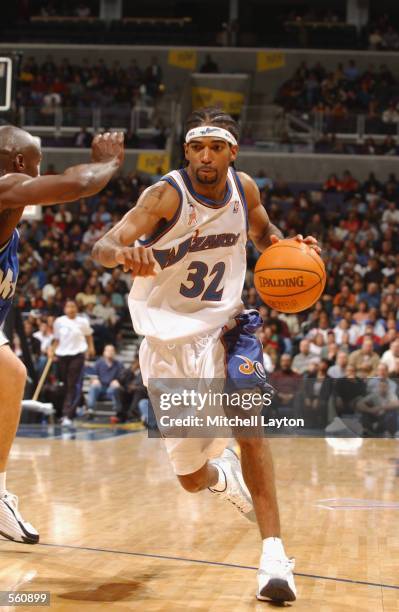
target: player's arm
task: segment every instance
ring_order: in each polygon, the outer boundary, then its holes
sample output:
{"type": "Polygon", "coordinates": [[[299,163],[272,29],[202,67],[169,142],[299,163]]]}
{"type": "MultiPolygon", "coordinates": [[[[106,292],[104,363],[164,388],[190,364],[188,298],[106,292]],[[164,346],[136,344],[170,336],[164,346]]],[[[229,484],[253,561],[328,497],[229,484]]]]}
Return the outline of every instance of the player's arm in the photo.
{"type": "Polygon", "coordinates": [[[0,210],[18,208],[28,205],[51,205],[69,202],[96,194],[104,188],[123,162],[123,133],[108,133],[94,137],[92,148],[92,163],[78,165],[67,169],[62,175],[37,176],[33,178],[27,175],[16,173],[6,175],[0,179],[0,210]]]}
{"type": "MultiPolygon", "coordinates": [[[[249,237],[259,251],[262,252],[271,245],[284,238],[282,233],[275,225],[271,223],[267,213],[261,201],[259,190],[254,180],[247,174],[240,172],[239,177],[243,186],[248,208],[249,237]]],[[[304,239],[303,236],[298,234],[295,238],[308,244],[318,252],[320,252],[316,238],[309,236],[304,239]]]]}
{"type": "Polygon", "coordinates": [[[175,189],[164,181],[160,181],[143,192],[134,208],[127,213],[119,222],[100,239],[94,245],[92,252],[93,259],[105,267],[113,268],[118,265],[123,265],[124,271],[131,271],[134,276],[146,276],[154,274],[154,260],[151,249],[140,246],[132,246],[137,239],[146,235],[152,235],[161,224],[171,220],[178,209],[179,203],[179,197],[175,189]]]}

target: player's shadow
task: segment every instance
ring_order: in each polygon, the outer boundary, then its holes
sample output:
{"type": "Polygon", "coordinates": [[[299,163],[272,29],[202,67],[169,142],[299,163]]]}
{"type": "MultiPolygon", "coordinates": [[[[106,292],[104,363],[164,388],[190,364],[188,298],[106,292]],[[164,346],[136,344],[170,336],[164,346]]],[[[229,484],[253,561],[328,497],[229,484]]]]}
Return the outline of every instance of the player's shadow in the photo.
{"type": "Polygon", "coordinates": [[[156,574],[149,573],[145,573],[137,580],[103,583],[96,585],[91,585],[91,587],[62,593],[57,593],[57,598],[79,601],[114,602],[127,600],[138,593],[141,589],[145,588],[146,583],[152,580],[156,574]]]}

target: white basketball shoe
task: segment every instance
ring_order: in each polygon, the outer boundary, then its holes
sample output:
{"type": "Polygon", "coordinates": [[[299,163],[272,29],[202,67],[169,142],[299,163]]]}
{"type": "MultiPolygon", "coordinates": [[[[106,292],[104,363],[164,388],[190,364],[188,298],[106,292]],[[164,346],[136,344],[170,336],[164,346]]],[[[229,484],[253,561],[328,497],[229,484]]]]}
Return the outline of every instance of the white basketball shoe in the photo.
{"type": "Polygon", "coordinates": [[[293,573],[295,564],[295,560],[284,557],[280,559],[272,558],[263,553],[261,557],[259,570],[257,575],[258,585],[257,600],[271,600],[277,602],[291,602],[296,600],[296,590],[293,573]]]}
{"type": "Polygon", "coordinates": [[[216,465],[223,471],[226,481],[226,487],[224,491],[216,491],[210,488],[211,492],[228,501],[235,506],[238,511],[246,518],[254,523],[256,518],[250,493],[245,483],[243,478],[240,460],[234,451],[230,448],[226,448],[221,457],[210,461],[211,464],[216,465]]]}
{"type": "Polygon", "coordinates": [[[18,510],[18,497],[6,491],[0,499],[0,535],[12,541],[30,544],[35,544],[39,542],[39,534],[32,526],[32,525],[24,520],[18,510]]]}

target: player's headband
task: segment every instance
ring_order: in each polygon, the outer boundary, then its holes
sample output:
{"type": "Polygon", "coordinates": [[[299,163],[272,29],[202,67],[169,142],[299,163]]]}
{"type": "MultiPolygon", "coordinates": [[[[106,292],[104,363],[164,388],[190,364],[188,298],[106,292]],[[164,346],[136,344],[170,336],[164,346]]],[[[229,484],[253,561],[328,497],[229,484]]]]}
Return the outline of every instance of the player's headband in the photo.
{"type": "Polygon", "coordinates": [[[185,138],[185,142],[188,143],[193,140],[198,138],[207,137],[212,137],[217,139],[221,139],[227,142],[232,145],[236,146],[238,144],[236,139],[230,132],[223,128],[215,126],[205,126],[207,125],[194,128],[188,131],[185,138]]]}

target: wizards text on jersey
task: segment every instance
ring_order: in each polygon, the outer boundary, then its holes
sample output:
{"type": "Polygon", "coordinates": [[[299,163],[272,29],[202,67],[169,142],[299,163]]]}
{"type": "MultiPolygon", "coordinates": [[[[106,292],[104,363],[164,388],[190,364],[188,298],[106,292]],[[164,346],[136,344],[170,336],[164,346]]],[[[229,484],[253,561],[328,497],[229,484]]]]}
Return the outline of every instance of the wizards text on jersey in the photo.
{"type": "Polygon", "coordinates": [[[200,236],[197,230],[192,236],[180,243],[177,248],[173,247],[169,249],[152,249],[154,257],[162,269],[172,266],[183,259],[188,252],[195,252],[224,247],[231,247],[237,244],[241,233],[226,233],[204,236],[200,236]]]}

